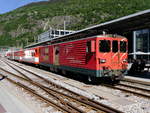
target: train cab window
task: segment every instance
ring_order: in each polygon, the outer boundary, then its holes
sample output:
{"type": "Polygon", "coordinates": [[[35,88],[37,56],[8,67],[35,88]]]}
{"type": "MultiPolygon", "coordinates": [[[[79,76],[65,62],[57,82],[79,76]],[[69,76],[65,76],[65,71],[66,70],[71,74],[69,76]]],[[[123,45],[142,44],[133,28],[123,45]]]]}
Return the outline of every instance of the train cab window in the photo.
{"type": "Polygon", "coordinates": [[[127,51],[126,46],[127,48],[127,43],[124,41],[120,41],[120,52],[126,52],[127,51]]]}
{"type": "Polygon", "coordinates": [[[86,47],[86,52],[89,53],[91,52],[91,41],[88,41],[86,47]]]}
{"type": "Polygon", "coordinates": [[[100,40],[99,47],[99,51],[102,52],[110,52],[110,41],[108,40],[100,40]]]}
{"type": "Polygon", "coordinates": [[[117,40],[113,40],[112,43],[112,52],[118,52],[118,41],[117,40]]]}

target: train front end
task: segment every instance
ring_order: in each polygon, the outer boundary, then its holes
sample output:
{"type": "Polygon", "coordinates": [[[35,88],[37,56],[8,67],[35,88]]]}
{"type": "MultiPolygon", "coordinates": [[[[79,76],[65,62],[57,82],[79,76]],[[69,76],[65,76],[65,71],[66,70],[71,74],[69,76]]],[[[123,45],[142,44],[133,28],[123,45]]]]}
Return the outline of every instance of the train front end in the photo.
{"type": "Polygon", "coordinates": [[[113,35],[108,35],[106,36],[98,37],[96,43],[97,41],[97,50],[96,54],[97,58],[97,71],[98,69],[97,75],[101,77],[105,77],[111,78],[112,81],[120,81],[123,77],[123,76],[127,69],[127,49],[128,43],[126,38],[121,36],[113,35]]]}

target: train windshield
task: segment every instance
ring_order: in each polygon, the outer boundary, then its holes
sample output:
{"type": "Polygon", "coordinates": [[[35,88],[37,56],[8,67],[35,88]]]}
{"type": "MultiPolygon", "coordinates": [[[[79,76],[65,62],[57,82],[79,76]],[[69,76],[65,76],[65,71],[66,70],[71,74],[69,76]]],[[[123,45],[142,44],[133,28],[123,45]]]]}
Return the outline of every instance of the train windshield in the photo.
{"type": "Polygon", "coordinates": [[[124,41],[120,41],[120,52],[124,52],[123,53],[127,51],[126,47],[127,45],[128,44],[124,41]]]}
{"type": "Polygon", "coordinates": [[[110,40],[100,40],[99,45],[99,51],[102,52],[110,52],[110,40]]]}
{"type": "Polygon", "coordinates": [[[112,52],[118,52],[118,41],[116,40],[115,39],[112,43],[112,52]]]}

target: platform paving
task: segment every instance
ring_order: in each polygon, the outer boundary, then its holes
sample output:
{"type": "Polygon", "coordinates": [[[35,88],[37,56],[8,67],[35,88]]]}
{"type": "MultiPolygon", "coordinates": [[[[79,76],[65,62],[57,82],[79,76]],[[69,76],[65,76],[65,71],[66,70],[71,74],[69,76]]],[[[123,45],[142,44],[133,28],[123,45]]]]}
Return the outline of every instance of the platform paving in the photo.
{"type": "MultiPolygon", "coordinates": [[[[135,80],[142,83],[143,82],[149,85],[150,85],[150,78],[143,78],[139,76],[138,77],[136,76],[125,76],[124,79],[131,81],[135,80]]],[[[142,76],[142,75],[141,74],[141,76],[142,76]]],[[[150,75],[149,74],[149,76],[150,76],[150,75]]]]}
{"type": "Polygon", "coordinates": [[[27,107],[24,103],[21,103],[23,102],[16,97],[16,96],[11,93],[11,91],[7,90],[4,86],[3,81],[0,81],[0,113],[35,113],[27,107]]]}
{"type": "Polygon", "coordinates": [[[6,111],[4,107],[0,104],[0,113],[6,113],[6,111]]]}

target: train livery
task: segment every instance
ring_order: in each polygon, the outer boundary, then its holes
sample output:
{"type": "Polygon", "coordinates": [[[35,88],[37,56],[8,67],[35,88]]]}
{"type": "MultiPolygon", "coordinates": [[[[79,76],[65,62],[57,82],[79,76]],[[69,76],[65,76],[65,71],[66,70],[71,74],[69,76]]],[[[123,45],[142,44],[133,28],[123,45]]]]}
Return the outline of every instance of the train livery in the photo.
{"type": "Polygon", "coordinates": [[[38,66],[39,62],[39,51],[40,47],[34,47],[36,48],[25,49],[24,51],[24,55],[22,57],[22,62],[32,63],[33,64],[37,64],[38,66]]]}
{"type": "MultiPolygon", "coordinates": [[[[96,36],[73,40],[60,42],[56,43],[51,43],[53,44],[37,47],[31,48],[23,50],[22,59],[20,62],[29,62],[32,58],[32,62],[29,63],[33,63],[37,65],[49,67],[50,70],[55,72],[62,71],[62,73],[71,72],[78,73],[86,77],[88,81],[92,81],[98,78],[106,78],[104,77],[110,78],[113,80],[119,80],[121,79],[124,72],[126,71],[127,67],[127,60],[128,42],[126,38],[121,36],[115,35],[98,35],[96,36]],[[27,58],[27,52],[29,56],[27,58]]],[[[9,56],[13,54],[12,53],[8,53],[7,57],[10,58],[14,58],[9,56]]]]}

